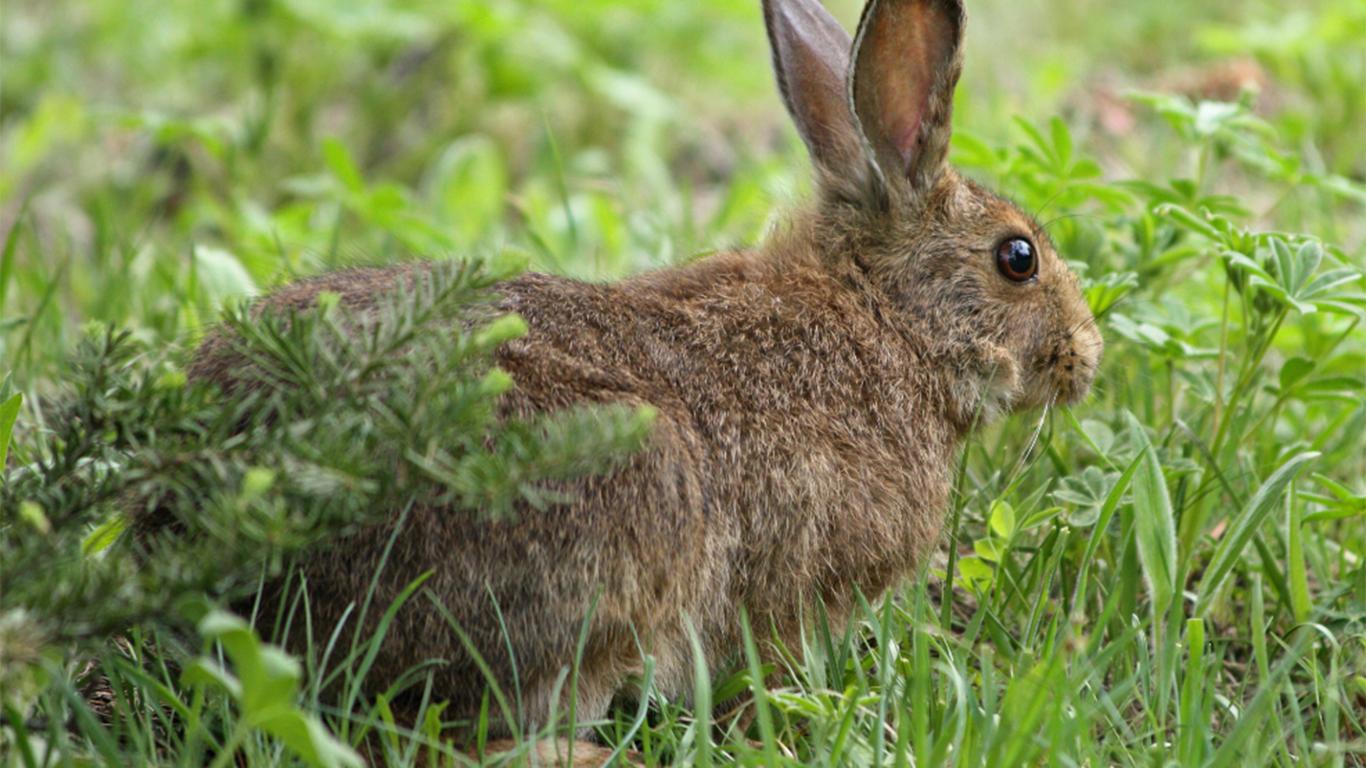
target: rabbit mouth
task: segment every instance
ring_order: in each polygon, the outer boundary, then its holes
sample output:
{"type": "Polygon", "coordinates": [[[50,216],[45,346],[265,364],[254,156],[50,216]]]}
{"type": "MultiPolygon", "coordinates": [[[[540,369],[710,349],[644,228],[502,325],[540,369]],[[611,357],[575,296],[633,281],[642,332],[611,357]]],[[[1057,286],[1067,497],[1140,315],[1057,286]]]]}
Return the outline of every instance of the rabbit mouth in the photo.
{"type": "Polygon", "coordinates": [[[1019,411],[1048,406],[1061,405],[1071,405],[1083,400],[1089,392],[1095,374],[1074,363],[1070,368],[1065,363],[1056,370],[1051,366],[1036,371],[1028,380],[1020,397],[1016,399],[1011,410],[1019,411]]]}
{"type": "Polygon", "coordinates": [[[1069,333],[1047,354],[1041,357],[1032,369],[1027,388],[1027,405],[1057,404],[1062,405],[1071,405],[1083,400],[1089,392],[1097,372],[1102,344],[1100,335],[1092,329],[1084,333],[1069,333]]]}
{"type": "Polygon", "coordinates": [[[1059,403],[1070,405],[1080,401],[1086,397],[1097,374],[1103,342],[1092,321],[1084,334],[1069,334],[1063,349],[1053,355],[1050,366],[1054,376],[1055,383],[1053,395],[1059,403]]]}
{"type": "Polygon", "coordinates": [[[1089,392],[1095,377],[1096,371],[1095,365],[1079,360],[1074,363],[1070,363],[1063,367],[1066,374],[1057,389],[1058,401],[1064,404],[1074,404],[1084,399],[1089,392]]]}

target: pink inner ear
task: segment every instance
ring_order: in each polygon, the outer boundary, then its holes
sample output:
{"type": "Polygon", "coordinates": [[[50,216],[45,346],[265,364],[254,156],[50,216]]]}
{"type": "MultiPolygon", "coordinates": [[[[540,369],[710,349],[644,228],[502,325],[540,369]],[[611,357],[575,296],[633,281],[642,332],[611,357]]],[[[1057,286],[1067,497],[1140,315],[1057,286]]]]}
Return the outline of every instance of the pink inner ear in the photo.
{"type": "Polygon", "coordinates": [[[921,120],[920,111],[916,112],[910,116],[908,125],[897,134],[894,140],[903,160],[903,173],[909,173],[918,137],[921,120]]]}
{"type": "Polygon", "coordinates": [[[911,8],[894,7],[872,32],[876,38],[871,49],[877,60],[873,70],[877,73],[874,85],[877,94],[878,110],[884,136],[900,156],[902,173],[909,173],[915,157],[923,119],[939,62],[938,14],[923,12],[925,5],[916,2],[911,8]]]}
{"type": "Polygon", "coordinates": [[[909,173],[917,149],[923,117],[927,106],[925,102],[929,91],[924,83],[918,81],[917,70],[912,69],[907,82],[886,82],[881,85],[881,97],[884,111],[882,117],[887,135],[900,157],[902,173],[909,173]]]}

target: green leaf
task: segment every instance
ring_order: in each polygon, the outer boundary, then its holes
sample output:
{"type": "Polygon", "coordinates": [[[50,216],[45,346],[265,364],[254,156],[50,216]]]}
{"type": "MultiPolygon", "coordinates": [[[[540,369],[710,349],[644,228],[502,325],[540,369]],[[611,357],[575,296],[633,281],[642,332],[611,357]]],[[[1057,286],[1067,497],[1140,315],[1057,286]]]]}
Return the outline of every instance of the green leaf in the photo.
{"type": "Polygon", "coordinates": [[[1060,168],[1065,168],[1071,164],[1073,152],[1073,142],[1065,121],[1055,115],[1050,122],[1050,131],[1054,155],[1060,168]]]}
{"type": "Polygon", "coordinates": [[[8,452],[13,430],[22,402],[22,393],[16,393],[0,404],[0,479],[3,478],[8,452]]]}
{"type": "Polygon", "coordinates": [[[1221,539],[1199,585],[1196,611],[1202,616],[1208,611],[1210,601],[1239,560],[1259,528],[1273,509],[1287,486],[1307,465],[1319,456],[1318,452],[1308,451],[1297,454],[1278,468],[1258,489],[1244,507],[1232,520],[1230,526],[1221,539]]]}
{"type": "Polygon", "coordinates": [[[196,279],[216,307],[231,299],[255,296],[258,291],[255,281],[235,256],[224,250],[203,245],[198,245],[193,249],[196,279]]]}
{"type": "Polygon", "coordinates": [[[1203,235],[1213,241],[1218,242],[1222,240],[1220,233],[1206,219],[1198,216],[1180,205],[1170,203],[1157,206],[1155,213],[1173,220],[1185,228],[1203,235]]]}
{"type": "Polygon", "coordinates": [[[492,348],[511,340],[525,336],[529,329],[524,319],[515,314],[507,314],[499,317],[483,327],[475,335],[474,340],[476,345],[482,348],[492,348]]]}
{"type": "Polygon", "coordinates": [[[965,582],[968,587],[980,592],[989,587],[993,580],[995,571],[992,566],[979,557],[966,557],[958,560],[959,577],[965,582]]]}
{"type": "Polygon", "coordinates": [[[364,182],[361,174],[345,145],[339,140],[334,137],[329,137],[323,140],[322,148],[324,159],[329,169],[346,191],[356,195],[364,192],[364,182]]]}
{"type": "Polygon", "coordinates": [[[208,639],[217,640],[228,634],[246,630],[248,626],[244,620],[228,611],[214,610],[204,616],[198,624],[197,629],[200,635],[208,639]]]}
{"type": "Polygon", "coordinates": [[[299,663],[279,648],[261,644],[252,632],[251,659],[235,660],[243,686],[242,710],[250,718],[261,717],[264,713],[293,704],[302,674],[299,663]]]}
{"type": "Polygon", "coordinates": [[[310,765],[326,768],[351,767],[359,768],[365,764],[357,753],[331,735],[321,722],[297,709],[289,708],[273,712],[259,723],[260,728],[278,739],[310,765]]]}
{"type": "Polygon", "coordinates": [[[1015,531],[1016,523],[1013,507],[1007,502],[1003,500],[997,500],[992,505],[989,515],[989,524],[992,530],[1003,540],[1009,540],[1015,531]]]}
{"type": "Polygon", "coordinates": [[[514,386],[515,382],[511,375],[501,368],[495,367],[488,371],[480,382],[479,389],[481,393],[491,396],[498,396],[508,391],[514,386]]]}
{"type": "Polygon", "coordinates": [[[1283,497],[1286,511],[1286,545],[1285,568],[1290,594],[1291,612],[1296,622],[1301,623],[1308,621],[1312,610],[1312,600],[1309,587],[1309,576],[1304,553],[1304,535],[1302,510],[1296,501],[1295,487],[1292,481],[1283,497]]]}
{"type": "Polygon", "coordinates": [[[1366,503],[1366,495],[1361,495],[1354,492],[1347,486],[1321,473],[1316,472],[1311,475],[1312,479],[1330,492],[1336,500],[1340,502],[1360,504],[1366,503]]]}
{"type": "Polygon", "coordinates": [[[240,498],[242,502],[249,503],[259,498],[269,491],[276,481],[277,477],[277,471],[263,467],[252,467],[244,474],[241,487],[240,498]]]}
{"type": "Polygon", "coordinates": [[[1133,479],[1134,528],[1140,564],[1152,598],[1154,614],[1165,614],[1176,591],[1176,536],[1172,508],[1160,461],[1142,426],[1131,413],[1126,413],[1132,431],[1139,442],[1141,459],[1133,479]]]}
{"type": "Polygon", "coordinates": [[[206,657],[201,657],[193,660],[188,663],[181,675],[182,684],[188,686],[216,686],[227,692],[235,700],[241,699],[242,693],[240,682],[234,676],[215,661],[206,657]]]}
{"type": "Polygon", "coordinates": [[[994,145],[965,130],[955,130],[952,140],[952,158],[955,166],[973,168],[990,171],[999,171],[1004,162],[1002,155],[994,145]]]}
{"type": "Polygon", "coordinates": [[[1187,660],[1184,679],[1181,686],[1179,715],[1180,720],[1178,752],[1183,765],[1196,765],[1201,764],[1205,745],[1203,725],[1203,704],[1208,694],[1205,683],[1206,677],[1204,660],[1205,640],[1205,628],[1202,619],[1193,618],[1186,621],[1186,638],[1187,660]]]}
{"type": "Polygon", "coordinates": [[[101,552],[109,548],[116,541],[126,528],[128,520],[123,514],[114,514],[102,523],[94,528],[84,539],[81,546],[82,553],[88,556],[101,552]]]}
{"type": "Polygon", "coordinates": [[[1279,374],[1279,383],[1282,393],[1288,390],[1312,371],[1316,365],[1313,361],[1300,357],[1292,357],[1283,364],[1279,374]]]}
{"type": "Polygon", "coordinates": [[[328,768],[363,766],[359,755],[332,736],[317,718],[299,709],[295,702],[302,671],[298,662],[280,649],[262,643],[247,623],[239,617],[221,610],[213,610],[199,622],[200,635],[221,644],[238,672],[236,677],[209,659],[197,659],[186,670],[182,679],[188,684],[213,684],[223,688],[240,705],[246,723],[275,737],[310,765],[328,768]]]}
{"type": "Polygon", "coordinates": [[[1126,271],[1109,273],[1094,281],[1089,283],[1084,290],[1084,294],[1094,316],[1101,316],[1139,286],[1137,273],[1126,271]]]}
{"type": "Polygon", "coordinates": [[[978,557],[986,561],[995,563],[1000,561],[1004,552],[1004,546],[999,540],[991,538],[981,538],[973,542],[973,548],[978,557]]]}
{"type": "MultiPolygon", "coordinates": [[[[21,228],[22,219],[27,211],[27,199],[14,219],[9,231],[6,236],[4,247],[0,251],[0,311],[4,308],[10,282],[13,272],[18,239],[21,228]]],[[[1,461],[0,466],[4,466],[1,461]]]]}
{"type": "Polygon", "coordinates": [[[18,514],[19,518],[41,534],[46,535],[50,533],[52,529],[51,523],[40,505],[28,500],[19,503],[18,514]]]}
{"type": "Polygon", "coordinates": [[[496,143],[486,136],[474,135],[457,139],[440,155],[426,175],[425,186],[442,219],[450,227],[459,244],[472,244],[489,229],[497,224],[506,203],[508,176],[504,158],[496,143]]]}

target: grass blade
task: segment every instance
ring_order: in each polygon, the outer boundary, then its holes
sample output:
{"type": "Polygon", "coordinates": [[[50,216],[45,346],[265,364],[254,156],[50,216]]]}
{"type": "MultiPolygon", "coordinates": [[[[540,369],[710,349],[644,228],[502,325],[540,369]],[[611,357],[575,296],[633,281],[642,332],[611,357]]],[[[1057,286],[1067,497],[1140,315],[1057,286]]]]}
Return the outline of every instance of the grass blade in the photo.
{"type": "Polygon", "coordinates": [[[1238,561],[1260,526],[1274,508],[1282,493],[1293,479],[1309,464],[1321,454],[1317,452],[1307,451],[1296,455],[1282,465],[1262,484],[1244,508],[1236,516],[1221,540],[1199,585],[1196,611],[1198,615],[1205,616],[1208,612],[1211,600],[1238,561]]]}
{"type": "Polygon", "coordinates": [[[22,393],[16,393],[0,404],[0,482],[2,482],[14,425],[16,421],[22,402],[22,393]]]}
{"type": "Polygon", "coordinates": [[[1152,610],[1155,615],[1164,616],[1176,590],[1176,538],[1172,507],[1160,461],[1145,431],[1130,412],[1128,416],[1132,430],[1140,441],[1140,459],[1133,481],[1134,527],[1140,564],[1152,598],[1152,610]]]}
{"type": "Polygon", "coordinates": [[[775,766],[780,764],[776,735],[768,702],[765,680],[765,672],[761,663],[754,636],[747,614],[742,608],[741,617],[741,628],[743,636],[744,651],[750,678],[750,685],[761,736],[766,765],[775,766]]]}

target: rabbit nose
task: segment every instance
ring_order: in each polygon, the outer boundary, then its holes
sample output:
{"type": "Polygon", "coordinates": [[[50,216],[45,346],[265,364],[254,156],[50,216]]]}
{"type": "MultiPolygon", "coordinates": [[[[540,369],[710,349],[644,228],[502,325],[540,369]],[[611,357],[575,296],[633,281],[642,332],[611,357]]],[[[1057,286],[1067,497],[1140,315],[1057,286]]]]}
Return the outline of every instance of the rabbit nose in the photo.
{"type": "Polygon", "coordinates": [[[1069,401],[1076,401],[1085,396],[1094,380],[1103,349],[1103,339],[1095,325],[1094,319],[1088,318],[1084,325],[1071,335],[1069,348],[1062,362],[1061,376],[1066,383],[1061,389],[1069,401]]]}

